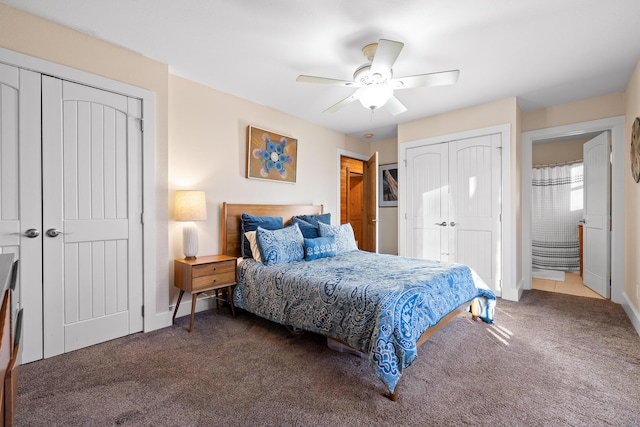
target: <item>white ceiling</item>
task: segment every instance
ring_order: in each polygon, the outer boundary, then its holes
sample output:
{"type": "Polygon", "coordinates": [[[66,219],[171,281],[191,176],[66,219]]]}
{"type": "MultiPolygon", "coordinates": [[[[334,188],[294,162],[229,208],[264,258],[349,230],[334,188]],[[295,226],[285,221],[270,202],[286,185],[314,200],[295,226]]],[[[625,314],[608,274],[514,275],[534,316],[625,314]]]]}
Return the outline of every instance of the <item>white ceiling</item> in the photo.
{"type": "Polygon", "coordinates": [[[167,64],[172,73],[361,139],[364,133],[373,132],[375,141],[395,136],[398,123],[514,96],[524,111],[623,91],[640,55],[640,0],[247,0],[0,0],[7,4],[137,52],[167,64]],[[333,114],[321,113],[324,109],[351,94],[353,89],[295,82],[299,73],[350,80],[356,68],[366,62],[360,51],[363,46],[381,38],[402,41],[405,45],[393,69],[396,77],[454,69],[462,71],[457,85],[396,91],[396,95],[408,108],[407,112],[394,117],[382,108],[373,115],[356,102],[333,114]]]}

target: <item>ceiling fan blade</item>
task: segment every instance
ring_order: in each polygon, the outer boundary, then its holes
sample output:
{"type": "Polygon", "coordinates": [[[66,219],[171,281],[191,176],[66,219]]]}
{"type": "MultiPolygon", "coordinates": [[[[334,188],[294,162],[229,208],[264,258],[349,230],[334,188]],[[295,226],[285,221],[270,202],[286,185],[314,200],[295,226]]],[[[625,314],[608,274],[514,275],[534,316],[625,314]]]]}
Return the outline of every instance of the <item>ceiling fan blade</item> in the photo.
{"type": "Polygon", "coordinates": [[[320,84],[350,87],[357,87],[361,85],[356,82],[352,81],[348,81],[336,79],[320,77],[304,75],[299,75],[296,80],[298,82],[320,84]]]}
{"type": "Polygon", "coordinates": [[[371,65],[370,75],[377,74],[384,76],[386,76],[392,68],[404,45],[403,43],[384,39],[380,39],[371,65]]]}
{"type": "Polygon", "coordinates": [[[407,109],[395,96],[391,96],[387,101],[384,106],[391,114],[395,116],[404,112],[408,110],[407,109]]]}
{"type": "Polygon", "coordinates": [[[323,111],[325,113],[335,113],[349,104],[357,100],[358,99],[355,93],[342,100],[330,107],[323,111]]]}
{"type": "Polygon", "coordinates": [[[446,71],[433,73],[410,76],[391,79],[391,86],[397,89],[402,89],[419,87],[436,86],[448,85],[455,84],[458,79],[460,71],[457,70],[446,71]]]}

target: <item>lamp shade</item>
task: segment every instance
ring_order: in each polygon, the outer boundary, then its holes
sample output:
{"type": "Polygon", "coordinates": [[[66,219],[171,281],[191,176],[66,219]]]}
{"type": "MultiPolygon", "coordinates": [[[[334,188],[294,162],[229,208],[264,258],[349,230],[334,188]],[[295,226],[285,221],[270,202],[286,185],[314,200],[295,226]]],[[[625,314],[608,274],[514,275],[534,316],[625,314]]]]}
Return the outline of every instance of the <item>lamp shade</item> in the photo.
{"type": "Polygon", "coordinates": [[[175,194],[175,201],[174,212],[176,221],[192,221],[207,220],[205,191],[185,190],[177,190],[175,194]]]}

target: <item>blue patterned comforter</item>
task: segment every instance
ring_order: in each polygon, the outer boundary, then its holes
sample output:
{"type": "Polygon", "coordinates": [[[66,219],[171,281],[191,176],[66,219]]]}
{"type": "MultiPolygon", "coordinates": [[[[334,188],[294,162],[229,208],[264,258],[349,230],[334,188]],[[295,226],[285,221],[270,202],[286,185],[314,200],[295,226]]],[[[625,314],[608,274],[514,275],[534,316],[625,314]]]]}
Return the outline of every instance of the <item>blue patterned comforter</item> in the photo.
{"type": "Polygon", "coordinates": [[[417,354],[417,343],[421,335],[453,310],[479,296],[483,298],[481,318],[491,324],[496,297],[468,266],[358,251],[352,251],[328,258],[267,266],[250,259],[243,260],[238,269],[238,283],[234,292],[234,305],[275,322],[328,336],[342,341],[354,348],[369,355],[369,361],[376,374],[392,393],[405,367],[411,365],[417,354]]]}

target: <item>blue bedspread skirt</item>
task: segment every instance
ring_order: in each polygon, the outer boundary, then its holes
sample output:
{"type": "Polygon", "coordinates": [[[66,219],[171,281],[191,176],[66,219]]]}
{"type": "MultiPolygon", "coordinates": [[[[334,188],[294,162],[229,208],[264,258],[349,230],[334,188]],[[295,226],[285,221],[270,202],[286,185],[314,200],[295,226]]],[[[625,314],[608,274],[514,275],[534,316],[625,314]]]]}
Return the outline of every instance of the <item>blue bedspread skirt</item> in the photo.
{"type": "Polygon", "coordinates": [[[238,269],[238,284],[234,292],[234,305],[274,322],[318,333],[345,342],[354,348],[369,355],[369,361],[376,374],[385,384],[390,392],[394,390],[404,368],[410,366],[417,354],[417,343],[423,333],[455,309],[477,297],[482,297],[480,317],[487,322],[492,323],[496,297],[475,273],[464,265],[378,254],[352,250],[334,257],[269,266],[265,266],[252,260],[243,260],[238,269]]]}

